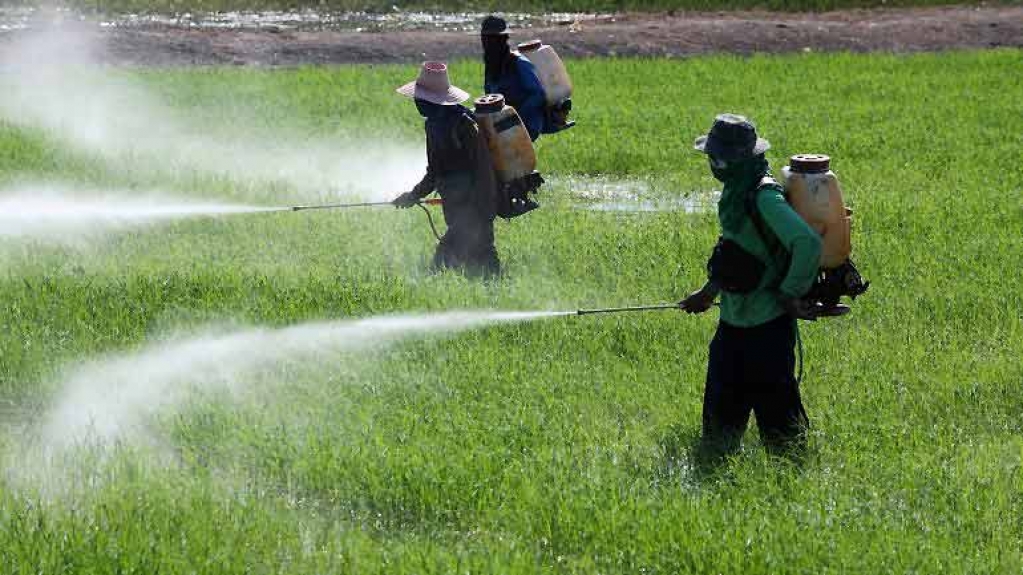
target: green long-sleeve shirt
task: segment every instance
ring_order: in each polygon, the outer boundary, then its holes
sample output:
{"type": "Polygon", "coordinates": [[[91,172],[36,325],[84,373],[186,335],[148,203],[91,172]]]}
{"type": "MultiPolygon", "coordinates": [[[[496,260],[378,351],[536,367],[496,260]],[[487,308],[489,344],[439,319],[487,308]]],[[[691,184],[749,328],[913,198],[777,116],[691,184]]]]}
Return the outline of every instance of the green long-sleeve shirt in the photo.
{"type": "Polygon", "coordinates": [[[721,298],[720,319],[729,324],[741,327],[750,327],[766,323],[785,313],[779,299],[779,294],[784,297],[801,297],[810,289],[818,272],[821,249],[821,238],[792,208],[785,200],[781,186],[767,186],[756,193],[756,205],[764,225],[764,232],[776,237],[782,249],[772,253],[747,212],[745,194],[751,193],[750,186],[726,186],[718,206],[723,238],[733,241],[766,264],[766,269],[759,287],[752,292],[745,294],[723,292],[721,298]]]}

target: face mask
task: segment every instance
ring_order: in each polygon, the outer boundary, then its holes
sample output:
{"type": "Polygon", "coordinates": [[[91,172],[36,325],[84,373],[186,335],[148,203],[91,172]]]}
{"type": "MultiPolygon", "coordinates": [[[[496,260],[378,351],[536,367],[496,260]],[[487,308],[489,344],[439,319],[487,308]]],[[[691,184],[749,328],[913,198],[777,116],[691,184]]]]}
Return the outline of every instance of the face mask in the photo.
{"type": "Polygon", "coordinates": [[[486,35],[481,37],[481,42],[485,53],[499,55],[510,51],[508,44],[507,38],[502,36],[496,36],[486,35]]]}
{"type": "Polygon", "coordinates": [[[717,180],[724,182],[728,179],[732,170],[730,165],[727,161],[708,155],[711,172],[717,180]]]}
{"type": "Polygon", "coordinates": [[[435,107],[436,105],[421,99],[415,99],[415,104],[417,109],[421,115],[425,118],[430,117],[435,111],[435,107]]]}

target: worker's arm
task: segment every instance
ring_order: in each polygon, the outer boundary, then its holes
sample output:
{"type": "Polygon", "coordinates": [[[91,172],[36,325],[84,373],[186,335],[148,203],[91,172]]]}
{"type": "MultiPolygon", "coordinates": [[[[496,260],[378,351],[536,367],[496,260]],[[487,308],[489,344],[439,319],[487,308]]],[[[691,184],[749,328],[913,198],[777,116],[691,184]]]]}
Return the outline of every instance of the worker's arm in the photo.
{"type": "Polygon", "coordinates": [[[436,177],[434,169],[428,164],[426,171],[426,173],[420,182],[414,187],[410,193],[412,195],[418,200],[420,200],[434,191],[436,187],[436,177]]]}
{"type": "Polygon", "coordinates": [[[404,193],[395,198],[391,203],[397,207],[402,208],[408,208],[414,206],[436,189],[436,175],[434,169],[428,163],[426,173],[420,182],[414,186],[412,190],[404,193]]]}
{"type": "Polygon", "coordinates": [[[712,307],[714,301],[720,292],[720,288],[709,279],[700,289],[694,292],[678,303],[679,308],[689,313],[703,313],[712,307]]]}
{"type": "Polygon", "coordinates": [[[517,69],[521,86],[525,95],[517,110],[532,140],[536,139],[542,131],[545,117],[546,95],[533,64],[521,56],[517,61],[517,69]]]}
{"type": "Polygon", "coordinates": [[[779,240],[787,252],[791,254],[789,268],[779,287],[779,291],[783,298],[802,298],[812,286],[818,273],[822,244],[820,236],[795,212],[782,195],[780,188],[772,186],[762,190],[757,195],[757,207],[765,225],[779,240]]]}

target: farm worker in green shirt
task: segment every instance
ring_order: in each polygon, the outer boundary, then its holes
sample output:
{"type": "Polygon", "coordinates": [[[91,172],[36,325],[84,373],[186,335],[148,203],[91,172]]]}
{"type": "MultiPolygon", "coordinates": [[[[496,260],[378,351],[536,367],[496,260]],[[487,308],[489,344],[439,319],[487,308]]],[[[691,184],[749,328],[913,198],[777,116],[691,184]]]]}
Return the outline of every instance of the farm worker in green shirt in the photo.
{"type": "Polygon", "coordinates": [[[798,337],[796,319],[815,320],[818,309],[802,300],[817,277],[821,246],[820,236],[787,204],[782,187],[770,178],[769,165],[764,155],[770,144],[757,136],[755,125],[741,115],[725,114],[717,116],[709,133],[696,139],[694,148],[708,155],[711,171],[724,185],[718,208],[721,236],[708,265],[709,278],[704,286],[681,301],[680,307],[691,314],[708,311],[720,293],[720,320],[710,347],[703,407],[702,454],[717,457],[738,451],[751,411],[755,414],[762,441],[770,452],[789,453],[805,446],[805,431],[810,425],[801,401],[795,370],[795,347],[798,337]]]}

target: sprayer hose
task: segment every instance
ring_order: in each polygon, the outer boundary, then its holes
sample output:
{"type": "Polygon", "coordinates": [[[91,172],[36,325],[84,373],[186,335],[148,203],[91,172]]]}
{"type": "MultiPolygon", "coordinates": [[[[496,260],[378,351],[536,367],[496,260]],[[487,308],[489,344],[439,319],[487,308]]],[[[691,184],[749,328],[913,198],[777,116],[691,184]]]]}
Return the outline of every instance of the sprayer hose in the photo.
{"type": "Polygon", "coordinates": [[[441,241],[441,236],[438,231],[430,211],[427,207],[425,203],[421,202],[416,204],[421,208],[422,208],[428,220],[429,225],[434,236],[438,241],[441,241]]]}

